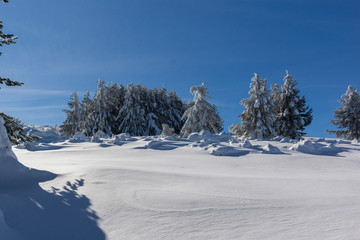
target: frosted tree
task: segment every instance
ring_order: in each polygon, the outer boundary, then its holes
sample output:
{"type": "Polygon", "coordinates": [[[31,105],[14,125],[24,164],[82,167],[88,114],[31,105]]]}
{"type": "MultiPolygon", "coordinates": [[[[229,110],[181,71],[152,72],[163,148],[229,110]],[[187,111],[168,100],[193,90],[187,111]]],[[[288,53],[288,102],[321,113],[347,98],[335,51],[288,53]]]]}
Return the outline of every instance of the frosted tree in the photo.
{"type": "Polygon", "coordinates": [[[124,103],[122,107],[119,111],[117,118],[120,123],[118,131],[122,133],[129,133],[130,135],[141,136],[145,134],[146,130],[146,120],[148,121],[150,120],[145,118],[147,118],[146,113],[143,102],[146,89],[139,84],[135,86],[134,84],[131,84],[126,87],[126,91],[124,101],[124,103]]]}
{"type": "Polygon", "coordinates": [[[162,124],[162,128],[161,135],[164,136],[173,136],[174,134],[174,128],[170,128],[167,124],[162,124]]]}
{"type": "Polygon", "coordinates": [[[293,75],[289,75],[288,71],[286,69],[286,75],[284,78],[284,82],[280,90],[277,84],[272,85],[272,89],[273,93],[272,95],[276,117],[274,125],[277,135],[292,138],[297,139],[305,134],[304,131],[305,127],[311,123],[312,119],[312,109],[306,106],[305,97],[299,95],[300,90],[296,89],[297,82],[293,75]]]}
{"type": "Polygon", "coordinates": [[[67,116],[67,118],[64,122],[60,127],[60,131],[62,135],[70,137],[74,135],[76,132],[80,132],[82,130],[81,125],[81,104],[79,100],[76,92],[73,92],[70,98],[71,100],[68,104],[68,108],[69,106],[70,110],[64,109],[63,112],[65,112],[67,116]]]}
{"type": "Polygon", "coordinates": [[[360,95],[357,89],[356,90],[351,86],[349,85],[346,93],[342,95],[339,101],[343,107],[339,107],[334,111],[336,120],[332,120],[331,123],[337,126],[340,130],[327,130],[329,133],[336,134],[336,137],[347,139],[347,140],[360,139],[360,95]]]}
{"type": "Polygon", "coordinates": [[[249,92],[250,96],[249,98],[241,100],[241,104],[245,107],[245,110],[241,113],[239,117],[242,122],[241,126],[237,126],[235,129],[244,136],[252,138],[268,138],[276,136],[275,130],[273,126],[275,117],[273,112],[274,110],[274,105],[271,97],[270,92],[266,87],[266,79],[262,79],[256,72],[251,80],[250,88],[251,88],[249,92]]]}
{"type": "Polygon", "coordinates": [[[182,136],[186,136],[191,133],[195,132],[199,132],[203,130],[211,131],[209,132],[214,133],[218,133],[223,130],[223,124],[221,119],[217,112],[216,106],[206,101],[206,98],[211,98],[208,94],[208,89],[206,88],[203,82],[202,85],[194,86],[190,88],[190,93],[194,95],[193,99],[190,103],[189,108],[184,112],[183,117],[186,120],[182,128],[180,133],[182,136]]]}
{"type": "Polygon", "coordinates": [[[91,98],[90,93],[91,92],[87,91],[83,98],[82,102],[81,103],[81,108],[80,127],[82,131],[85,135],[90,136],[92,135],[92,131],[94,124],[92,120],[91,115],[94,110],[94,104],[92,99],[91,98]]]}
{"type": "Polygon", "coordinates": [[[103,84],[105,84],[103,80],[99,79],[98,83],[97,90],[94,96],[93,103],[94,109],[90,117],[93,125],[92,130],[92,134],[93,136],[96,132],[101,131],[109,135],[113,134],[112,133],[111,128],[111,122],[115,120],[115,116],[111,115],[111,105],[109,100],[108,99],[107,90],[109,89],[103,84]]]}
{"type": "Polygon", "coordinates": [[[174,91],[170,91],[167,96],[168,100],[168,109],[167,114],[168,118],[166,122],[169,126],[169,127],[173,128],[175,133],[179,134],[181,130],[184,123],[182,117],[186,109],[185,110],[185,105],[184,103],[178,96],[174,91]]]}

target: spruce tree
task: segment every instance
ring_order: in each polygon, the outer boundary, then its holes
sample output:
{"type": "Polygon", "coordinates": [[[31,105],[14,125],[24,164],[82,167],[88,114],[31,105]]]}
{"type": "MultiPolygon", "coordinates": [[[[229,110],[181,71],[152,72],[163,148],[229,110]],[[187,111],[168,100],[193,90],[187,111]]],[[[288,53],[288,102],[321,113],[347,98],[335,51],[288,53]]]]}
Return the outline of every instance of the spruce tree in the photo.
{"type": "Polygon", "coordinates": [[[360,95],[358,90],[349,85],[346,93],[342,95],[339,101],[343,107],[339,107],[333,112],[335,113],[334,117],[338,120],[331,120],[330,122],[335,125],[342,130],[326,130],[332,134],[336,134],[336,137],[342,138],[347,140],[360,139],[360,95]]]}
{"type": "Polygon", "coordinates": [[[194,95],[193,99],[190,103],[190,107],[185,111],[183,115],[183,119],[187,119],[186,120],[182,128],[180,133],[182,136],[186,136],[190,134],[190,133],[199,132],[203,130],[206,130],[212,133],[220,133],[223,129],[223,124],[221,119],[217,112],[216,106],[206,101],[206,98],[211,98],[208,94],[208,90],[203,82],[202,85],[194,86],[190,88],[190,93],[194,95]]]}
{"type": "Polygon", "coordinates": [[[76,91],[74,92],[73,92],[71,96],[71,100],[68,104],[70,110],[64,109],[63,112],[65,112],[67,116],[67,118],[64,123],[60,126],[61,131],[60,129],[61,134],[65,136],[72,137],[75,133],[80,132],[82,131],[81,116],[81,104],[78,98],[76,91]]]}
{"type": "Polygon", "coordinates": [[[141,136],[145,135],[146,130],[146,112],[144,107],[144,103],[146,92],[146,88],[141,86],[140,84],[137,85],[131,84],[126,87],[126,91],[124,100],[124,104],[119,111],[117,118],[120,123],[118,131],[121,133],[128,133],[134,136],[141,136]]]}
{"type": "MultiPolygon", "coordinates": [[[[39,140],[39,138],[35,136],[29,136],[25,134],[24,130],[24,126],[21,122],[21,121],[17,119],[5,114],[5,113],[0,112],[0,115],[3,117],[5,125],[9,139],[13,144],[17,145],[22,142],[26,142],[26,141],[30,142],[34,140],[39,140]]],[[[17,37],[12,34],[7,34],[2,31],[3,27],[3,23],[0,19],[0,47],[2,47],[6,45],[14,44],[17,37]]],[[[4,84],[6,86],[20,86],[24,84],[21,82],[10,80],[9,78],[3,77],[0,76],[0,85],[4,84]]],[[[2,2],[6,3],[9,1],[7,0],[2,0],[2,2]]],[[[1,57],[2,53],[0,50],[0,55],[1,57]]]]}
{"type": "Polygon", "coordinates": [[[300,90],[296,89],[297,82],[293,75],[289,75],[288,71],[286,69],[286,75],[284,78],[284,82],[280,90],[277,84],[271,86],[273,92],[272,97],[274,104],[274,108],[276,116],[275,122],[274,124],[277,135],[287,137],[294,139],[297,139],[305,134],[304,131],[305,127],[311,123],[312,119],[312,109],[307,106],[305,102],[305,97],[299,95],[300,90]]]}
{"type": "Polygon", "coordinates": [[[115,115],[111,115],[111,104],[108,97],[107,93],[108,87],[104,85],[106,83],[101,79],[99,79],[96,93],[95,93],[93,101],[94,105],[94,110],[92,114],[91,115],[91,119],[93,124],[92,133],[93,136],[96,132],[101,131],[109,135],[113,134],[112,133],[111,128],[111,122],[116,120],[115,119],[115,115]]]}
{"type": "MultiPolygon", "coordinates": [[[[3,23],[0,19],[0,47],[3,47],[3,45],[8,45],[16,43],[15,41],[17,38],[17,36],[15,36],[12,34],[7,34],[2,31],[3,27],[3,23]]],[[[17,81],[13,81],[8,78],[5,78],[0,76],[0,85],[3,84],[4,84],[7,86],[20,86],[24,84],[22,83],[17,81]]],[[[9,1],[7,0],[1,0],[6,3],[9,1]]],[[[0,50],[0,55],[1,57],[2,53],[0,50]]],[[[6,125],[6,120],[5,123],[6,125]]]]}
{"type": "Polygon", "coordinates": [[[91,120],[91,115],[94,110],[94,104],[92,99],[91,98],[90,93],[91,92],[87,91],[83,98],[82,102],[81,103],[80,125],[80,127],[83,133],[87,136],[91,136],[92,134],[93,124],[94,126],[92,119],[91,120]]]}
{"type": "Polygon", "coordinates": [[[236,131],[244,136],[257,139],[260,138],[268,138],[276,136],[275,130],[273,126],[275,117],[273,112],[274,110],[274,105],[271,97],[270,92],[266,87],[266,79],[262,79],[256,72],[251,80],[250,88],[251,88],[249,92],[250,96],[249,98],[241,100],[241,104],[246,108],[239,116],[241,120],[241,126],[237,125],[233,125],[234,127],[233,131],[237,130],[236,131]]]}

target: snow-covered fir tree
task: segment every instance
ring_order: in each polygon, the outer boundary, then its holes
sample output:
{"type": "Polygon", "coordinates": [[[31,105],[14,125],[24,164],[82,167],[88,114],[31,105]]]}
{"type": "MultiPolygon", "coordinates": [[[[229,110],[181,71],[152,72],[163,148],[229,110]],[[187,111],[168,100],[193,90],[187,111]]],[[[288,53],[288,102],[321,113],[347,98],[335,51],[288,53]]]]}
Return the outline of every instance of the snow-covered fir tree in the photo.
{"type": "Polygon", "coordinates": [[[246,108],[239,116],[241,120],[241,126],[237,125],[233,126],[235,128],[232,128],[234,134],[237,133],[247,137],[258,139],[261,138],[268,138],[276,136],[276,133],[274,127],[274,121],[275,117],[274,112],[274,105],[269,91],[266,86],[266,79],[262,79],[256,72],[251,80],[250,88],[251,88],[249,92],[250,96],[249,98],[241,100],[241,104],[246,108]]]}
{"type": "Polygon", "coordinates": [[[111,128],[111,122],[115,120],[115,116],[111,114],[111,103],[108,97],[107,92],[108,88],[104,84],[106,83],[101,79],[98,80],[97,90],[94,96],[93,103],[94,109],[90,117],[93,125],[92,128],[92,134],[93,136],[96,132],[101,131],[109,135],[113,134],[112,133],[111,128]]]}
{"type": "MultiPolygon", "coordinates": [[[[24,130],[24,126],[21,122],[21,121],[8,115],[4,113],[0,112],[0,114],[4,120],[4,124],[7,131],[8,137],[11,142],[16,145],[20,143],[21,142],[26,142],[26,141],[30,142],[38,138],[34,136],[29,136],[25,134],[24,130]]],[[[0,19],[0,47],[2,47],[6,45],[14,44],[17,37],[12,34],[7,34],[2,31],[3,27],[3,23],[0,19]]],[[[0,85],[11,86],[19,86],[23,85],[23,83],[16,81],[10,80],[9,78],[3,77],[0,76],[0,85]]],[[[2,2],[6,3],[9,1],[7,0],[2,0],[2,2]]],[[[0,52],[0,57],[2,54],[2,52],[0,52]]]]}
{"type": "MultiPolygon", "coordinates": [[[[12,35],[14,34],[9,34],[5,33],[2,31],[3,27],[3,23],[0,19],[0,47],[3,47],[3,45],[7,45],[14,44],[16,39],[17,39],[17,36],[12,35]]],[[[5,78],[0,76],[0,85],[3,84],[4,84],[7,86],[19,86],[23,85],[23,83],[16,81],[10,80],[9,78],[5,78]]],[[[2,2],[6,3],[9,1],[7,0],[2,0],[2,2]]],[[[2,54],[2,52],[0,52],[0,57],[2,54]]]]}
{"type": "Polygon", "coordinates": [[[168,101],[167,104],[168,104],[167,109],[166,116],[168,117],[165,123],[169,125],[170,128],[173,128],[175,133],[179,134],[184,123],[182,117],[186,109],[186,105],[184,103],[178,96],[174,91],[170,91],[167,96],[168,101]]]}
{"type": "Polygon", "coordinates": [[[341,96],[340,102],[342,106],[337,108],[334,112],[336,120],[332,120],[331,123],[337,126],[341,130],[328,130],[329,133],[336,134],[336,137],[342,138],[347,140],[360,139],[360,95],[358,90],[349,85],[346,93],[341,96]]]}
{"type": "Polygon", "coordinates": [[[137,85],[131,84],[126,87],[126,91],[123,105],[119,111],[117,118],[120,123],[119,127],[118,132],[123,133],[128,133],[135,136],[141,136],[145,135],[146,131],[146,120],[149,121],[149,119],[146,119],[147,116],[144,105],[144,98],[146,94],[146,88],[145,88],[139,84],[137,85]]]}
{"type": "Polygon", "coordinates": [[[81,115],[81,104],[77,95],[76,91],[74,92],[73,92],[70,98],[71,100],[72,101],[68,102],[68,106],[71,110],[65,109],[62,111],[65,112],[67,116],[67,118],[64,123],[60,126],[60,131],[62,135],[70,137],[74,135],[76,132],[80,132],[82,130],[81,115]]]}
{"type": "Polygon", "coordinates": [[[12,144],[17,145],[24,142],[31,142],[35,140],[40,140],[40,138],[39,137],[26,134],[24,128],[25,127],[23,123],[18,119],[7,115],[3,113],[0,113],[0,116],[3,118],[5,127],[10,141],[12,144]]]}
{"type": "Polygon", "coordinates": [[[87,91],[83,98],[83,99],[81,102],[81,107],[80,122],[80,126],[81,130],[85,135],[90,136],[92,135],[92,131],[94,124],[92,120],[91,115],[94,110],[94,104],[91,98],[90,93],[91,92],[87,91]]]}
{"type": "Polygon", "coordinates": [[[204,82],[200,85],[191,87],[190,92],[195,97],[191,101],[188,109],[184,112],[183,116],[186,120],[181,130],[181,135],[186,136],[194,132],[199,132],[203,130],[206,130],[212,133],[220,133],[223,129],[223,125],[222,120],[217,112],[216,106],[206,101],[206,98],[211,98],[208,94],[208,89],[206,88],[204,82]]]}
{"type": "Polygon", "coordinates": [[[274,104],[274,108],[276,116],[274,125],[277,135],[292,138],[297,139],[305,134],[304,131],[305,127],[311,123],[312,119],[312,109],[306,106],[305,97],[299,95],[300,90],[296,89],[297,82],[293,75],[290,75],[286,69],[286,75],[284,78],[284,82],[280,90],[277,84],[272,85],[272,97],[274,104]]]}

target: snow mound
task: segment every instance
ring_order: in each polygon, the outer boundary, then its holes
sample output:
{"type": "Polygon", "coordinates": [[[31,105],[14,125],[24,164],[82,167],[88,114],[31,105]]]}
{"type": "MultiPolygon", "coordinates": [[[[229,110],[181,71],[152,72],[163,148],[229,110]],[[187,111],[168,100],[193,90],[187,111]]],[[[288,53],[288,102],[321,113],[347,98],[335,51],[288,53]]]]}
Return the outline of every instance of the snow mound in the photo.
{"type": "Polygon", "coordinates": [[[341,150],[336,147],[332,144],[326,145],[308,140],[304,140],[291,146],[289,149],[292,150],[300,152],[309,154],[322,155],[334,156],[338,154],[341,150]]]}
{"type": "Polygon", "coordinates": [[[241,144],[240,143],[241,147],[246,148],[251,148],[254,146],[250,143],[249,139],[245,138],[245,140],[244,138],[241,144]]]}
{"type": "Polygon", "coordinates": [[[28,184],[35,181],[43,181],[48,180],[56,176],[48,172],[41,171],[37,170],[33,170],[28,168],[19,162],[13,151],[4,126],[4,120],[0,115],[0,178],[0,188],[6,188],[21,185],[28,184]]]}
{"type": "Polygon", "coordinates": [[[76,132],[78,133],[75,133],[71,140],[77,142],[84,142],[89,140],[89,139],[85,134],[81,132],[76,132]]]}
{"type": "Polygon", "coordinates": [[[206,144],[216,143],[221,142],[228,142],[234,139],[231,135],[227,133],[213,134],[208,131],[204,130],[199,133],[193,133],[189,134],[188,139],[190,141],[197,142],[201,142],[201,141],[206,144]]]}
{"type": "Polygon", "coordinates": [[[110,137],[109,135],[100,130],[96,132],[91,138],[91,142],[102,142],[101,139],[109,139],[110,137]]]}
{"type": "Polygon", "coordinates": [[[267,145],[262,148],[265,151],[262,153],[276,154],[280,154],[284,153],[282,152],[281,151],[279,148],[268,143],[267,145]]]}
{"type": "Polygon", "coordinates": [[[229,156],[234,157],[243,156],[249,153],[249,151],[244,150],[240,150],[230,146],[221,146],[211,152],[212,155],[217,156],[229,156]]]}
{"type": "Polygon", "coordinates": [[[36,136],[42,138],[37,142],[46,143],[54,143],[64,141],[68,138],[63,136],[62,136],[57,129],[58,128],[46,126],[39,126],[33,125],[35,126],[26,126],[24,132],[28,135],[36,136]]]}

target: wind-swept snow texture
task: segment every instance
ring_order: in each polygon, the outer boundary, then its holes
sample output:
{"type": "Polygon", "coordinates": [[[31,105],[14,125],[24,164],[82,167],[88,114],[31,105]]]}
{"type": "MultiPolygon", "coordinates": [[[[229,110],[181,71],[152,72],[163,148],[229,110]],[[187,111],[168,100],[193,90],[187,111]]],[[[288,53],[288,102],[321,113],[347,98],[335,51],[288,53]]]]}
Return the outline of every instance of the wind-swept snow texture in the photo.
{"type": "Polygon", "coordinates": [[[225,134],[216,135],[204,132],[190,135],[188,139],[173,137],[132,137],[123,135],[109,139],[101,139],[97,142],[83,141],[67,141],[49,144],[54,146],[53,150],[29,151],[25,149],[14,149],[19,159],[28,166],[44,169],[59,174],[56,179],[41,184],[41,188],[29,189],[20,196],[14,194],[10,196],[21,200],[2,203],[7,194],[0,194],[0,208],[5,216],[0,221],[0,239],[43,239],[47,232],[54,232],[53,236],[61,236],[47,239],[188,239],[274,239],[278,240],[299,239],[359,239],[360,233],[360,143],[356,142],[309,138],[299,143],[278,138],[266,141],[235,138],[225,134]],[[20,211],[22,218],[16,218],[20,211]]]}

